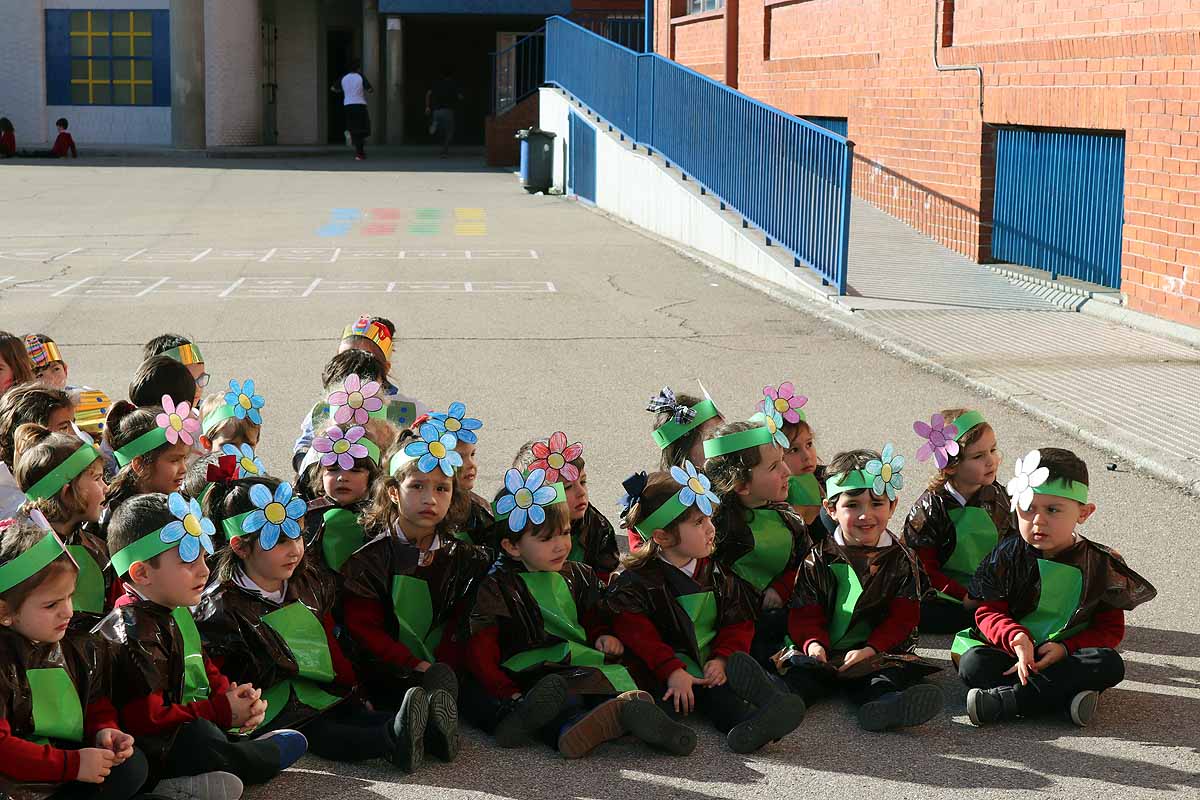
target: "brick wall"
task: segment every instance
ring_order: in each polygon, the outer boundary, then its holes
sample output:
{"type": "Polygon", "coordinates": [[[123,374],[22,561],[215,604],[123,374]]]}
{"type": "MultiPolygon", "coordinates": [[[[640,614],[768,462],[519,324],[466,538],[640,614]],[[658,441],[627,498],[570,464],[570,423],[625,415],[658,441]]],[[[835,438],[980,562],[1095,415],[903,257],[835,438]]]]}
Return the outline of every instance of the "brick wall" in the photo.
{"type": "Polygon", "coordinates": [[[263,112],[261,94],[261,17],[257,0],[205,0],[205,17],[206,142],[208,147],[260,145],[263,112]]]}
{"type": "Polygon", "coordinates": [[[278,87],[277,98],[277,117],[278,143],[283,145],[320,143],[322,138],[318,131],[321,85],[318,75],[318,56],[324,51],[318,35],[318,0],[289,0],[286,6],[286,14],[279,17],[276,65],[278,87]]]}
{"type": "Polygon", "coordinates": [[[486,161],[488,166],[514,166],[520,163],[520,143],[514,138],[517,131],[537,126],[539,119],[539,93],[535,92],[507,112],[497,117],[489,115],[485,120],[486,161]]]}
{"type": "Polygon", "coordinates": [[[724,13],[719,11],[695,15],[677,17],[668,21],[670,49],[672,58],[716,80],[723,80],[725,76],[725,28],[724,13]]]}
{"type": "MultiPolygon", "coordinates": [[[[847,116],[850,137],[856,144],[855,193],[955,250],[980,261],[990,259],[994,126],[1006,124],[1126,131],[1125,216],[1121,286],[1132,308],[1175,321],[1200,326],[1200,31],[1200,0],[1026,0],[944,0],[938,59],[943,66],[980,65],[984,76],[984,113],[979,115],[979,79],[974,71],[939,72],[933,67],[934,7],[928,0],[741,0],[737,8],[738,89],[796,115],[847,116]]],[[[714,44],[688,40],[684,48],[672,34],[669,0],[656,0],[656,50],[715,77],[714,44]]],[[[724,42],[725,12],[704,23],[712,42],[724,42]]]]}

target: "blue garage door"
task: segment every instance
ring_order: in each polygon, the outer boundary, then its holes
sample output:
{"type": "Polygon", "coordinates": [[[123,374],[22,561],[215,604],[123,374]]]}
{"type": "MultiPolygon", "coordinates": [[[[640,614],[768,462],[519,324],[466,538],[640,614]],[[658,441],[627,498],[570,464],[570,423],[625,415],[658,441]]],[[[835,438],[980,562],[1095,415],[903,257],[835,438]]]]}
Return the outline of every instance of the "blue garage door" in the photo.
{"type": "Polygon", "coordinates": [[[996,171],[992,257],[998,261],[1019,264],[1049,271],[1053,277],[1066,276],[1115,288],[1119,287],[1123,215],[1123,174],[1125,143],[1123,134],[1088,133],[1001,127],[996,134],[996,171]]]}
{"type": "Polygon", "coordinates": [[[570,111],[568,190],[582,198],[594,203],[596,199],[596,130],[575,112],[570,111]]]}

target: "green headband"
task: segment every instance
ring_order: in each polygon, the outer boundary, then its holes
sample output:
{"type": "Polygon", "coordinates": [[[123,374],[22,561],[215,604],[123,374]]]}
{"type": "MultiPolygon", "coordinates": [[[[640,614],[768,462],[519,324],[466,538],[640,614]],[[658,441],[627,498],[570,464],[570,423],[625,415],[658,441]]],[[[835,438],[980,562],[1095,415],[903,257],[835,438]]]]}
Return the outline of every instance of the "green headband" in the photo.
{"type": "Polygon", "coordinates": [[[42,539],[23,553],[0,567],[0,592],[6,591],[33,576],[67,551],[58,537],[53,531],[48,531],[42,539]]]}
{"type": "Polygon", "coordinates": [[[763,445],[772,444],[774,439],[772,432],[765,425],[750,429],[706,440],[703,447],[705,458],[711,458],[763,445]]]}
{"type": "Polygon", "coordinates": [[[205,417],[202,423],[201,431],[206,434],[218,425],[230,419],[235,417],[235,407],[223,403],[222,405],[205,417]]]}
{"type": "Polygon", "coordinates": [[[138,562],[144,562],[179,545],[178,541],[166,542],[162,540],[161,534],[166,525],[142,537],[121,550],[111,557],[110,563],[118,577],[126,574],[133,563],[138,562]]]}
{"type": "Polygon", "coordinates": [[[194,344],[184,344],[177,347],[161,353],[185,365],[203,363],[204,359],[199,348],[194,344]]]}
{"type": "Polygon", "coordinates": [[[381,452],[378,446],[372,441],[364,436],[357,441],[367,449],[369,458],[377,465],[379,465],[381,460],[381,452]]]}
{"type": "Polygon", "coordinates": [[[261,509],[252,509],[252,510],[224,519],[221,527],[230,541],[235,537],[244,537],[248,535],[242,528],[243,521],[255,510],[261,509]]]}
{"type": "Polygon", "coordinates": [[[957,432],[954,437],[955,442],[959,440],[970,430],[986,422],[982,414],[977,411],[972,410],[964,413],[949,423],[954,425],[957,432]]]}
{"type": "MultiPolygon", "coordinates": [[[[552,484],[543,484],[543,486],[548,486],[554,489],[556,493],[554,498],[546,503],[541,504],[542,507],[564,503],[566,502],[565,490],[564,486],[560,481],[552,484]]],[[[496,503],[492,503],[492,509],[496,523],[508,519],[513,512],[505,513],[496,512],[496,503]]]]}
{"type": "Polygon", "coordinates": [[[37,500],[46,499],[54,496],[66,485],[77,477],[101,455],[98,450],[93,444],[84,444],[60,464],[39,480],[24,493],[29,500],[37,500]]]}
{"type": "Polygon", "coordinates": [[[660,449],[664,449],[719,414],[714,402],[710,399],[706,399],[691,407],[695,414],[692,420],[686,423],[678,423],[673,420],[668,421],[652,432],[654,440],[660,449]]]}
{"type": "Polygon", "coordinates": [[[1088,501],[1089,488],[1087,484],[1062,478],[1047,481],[1033,488],[1034,494],[1057,496],[1073,500],[1085,505],[1088,501]]]}
{"type": "Polygon", "coordinates": [[[145,454],[167,443],[167,428],[157,427],[140,436],[114,452],[115,458],[119,466],[123,467],[128,465],[135,458],[145,454]]]}
{"type": "Polygon", "coordinates": [[[826,481],[826,500],[833,500],[837,495],[849,491],[863,489],[872,490],[874,482],[874,476],[870,475],[863,470],[853,470],[845,474],[830,476],[826,481]]]}
{"type": "Polygon", "coordinates": [[[634,527],[644,538],[649,539],[653,536],[653,532],[658,529],[664,529],[689,509],[695,507],[694,505],[684,505],[680,500],[678,491],[661,506],[646,518],[634,527]]]}

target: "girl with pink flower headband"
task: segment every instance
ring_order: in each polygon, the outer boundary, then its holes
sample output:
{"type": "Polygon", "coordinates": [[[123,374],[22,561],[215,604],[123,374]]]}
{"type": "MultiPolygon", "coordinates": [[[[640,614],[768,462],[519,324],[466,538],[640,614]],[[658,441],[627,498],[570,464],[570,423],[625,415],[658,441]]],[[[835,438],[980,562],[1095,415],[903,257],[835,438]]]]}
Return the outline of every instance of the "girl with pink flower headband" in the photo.
{"type": "Polygon", "coordinates": [[[379,448],[368,435],[366,427],[351,420],[345,426],[331,424],[322,434],[316,437],[301,472],[306,481],[309,494],[316,499],[310,502],[305,524],[310,536],[309,546],[320,554],[320,559],[330,571],[337,573],[348,556],[367,540],[358,518],[369,503],[373,487],[381,473],[379,448]]]}
{"type": "Polygon", "coordinates": [[[777,386],[766,386],[763,390],[763,398],[759,403],[759,411],[765,414],[774,408],[781,431],[789,443],[784,452],[784,461],[791,473],[789,480],[788,502],[796,513],[804,519],[806,525],[813,526],[820,514],[821,503],[825,495],[824,488],[826,468],[819,461],[814,444],[814,432],[804,410],[809,398],[796,392],[794,384],[787,380],[777,386]]]}
{"type": "Polygon", "coordinates": [[[580,442],[570,443],[565,433],[558,431],[546,439],[532,440],[523,445],[513,462],[513,467],[525,473],[538,468],[546,470],[546,483],[563,482],[571,525],[572,547],[569,560],[588,564],[605,585],[619,565],[619,553],[613,525],[589,500],[587,485],[588,478],[583,455],[584,448],[580,442]]]}
{"type": "Polygon", "coordinates": [[[903,542],[916,553],[937,595],[922,600],[920,630],[929,633],[954,633],[972,625],[976,600],[968,595],[966,588],[980,562],[1001,540],[1016,533],[1016,522],[1005,487],[996,479],[1001,460],[994,429],[977,410],[947,409],[913,424],[914,431],[923,441],[917,452],[918,461],[932,460],[939,469],[927,488],[910,509],[903,528],[903,542]]]}
{"type": "Polygon", "coordinates": [[[105,511],[101,521],[103,526],[119,504],[136,495],[158,493],[169,494],[179,490],[186,475],[193,449],[199,440],[200,423],[188,402],[174,403],[169,396],[163,396],[163,406],[139,408],[124,400],[115,402],[106,419],[103,440],[114,453],[120,469],[110,483],[105,498],[105,511]]]}

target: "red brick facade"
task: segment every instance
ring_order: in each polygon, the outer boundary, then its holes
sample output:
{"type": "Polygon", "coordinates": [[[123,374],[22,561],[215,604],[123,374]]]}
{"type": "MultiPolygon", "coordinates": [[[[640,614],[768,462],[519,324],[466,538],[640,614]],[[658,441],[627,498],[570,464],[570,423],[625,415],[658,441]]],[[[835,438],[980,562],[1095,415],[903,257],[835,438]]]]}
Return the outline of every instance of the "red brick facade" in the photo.
{"type": "Polygon", "coordinates": [[[655,0],[655,50],[792,114],[847,117],[857,156],[854,192],[951,248],[981,262],[990,259],[994,124],[1124,131],[1126,139],[1122,284],[1131,308],[1177,322],[1200,326],[1200,0],[942,0],[939,7],[931,0],[726,0],[725,9],[696,17],[682,16],[682,0],[655,0]],[[934,67],[935,7],[941,30],[935,56],[942,67],[979,66],[983,73],[983,119],[977,71],[939,71],[934,67]]]}

